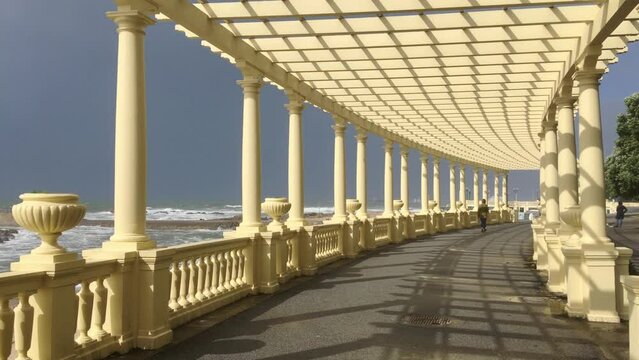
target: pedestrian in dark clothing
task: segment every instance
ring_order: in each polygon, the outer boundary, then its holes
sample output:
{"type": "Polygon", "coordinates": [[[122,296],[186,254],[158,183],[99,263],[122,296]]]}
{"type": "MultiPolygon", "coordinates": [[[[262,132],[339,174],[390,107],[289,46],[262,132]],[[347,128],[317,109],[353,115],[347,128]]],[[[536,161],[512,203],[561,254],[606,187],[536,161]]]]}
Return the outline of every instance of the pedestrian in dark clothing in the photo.
{"type": "Polygon", "coordinates": [[[480,231],[485,232],[486,230],[487,220],[489,212],[489,209],[487,204],[486,203],[486,199],[482,199],[482,203],[479,205],[477,214],[479,219],[482,230],[480,231]]]}
{"type": "Polygon", "coordinates": [[[626,212],[627,212],[627,208],[625,207],[621,201],[619,201],[616,210],[616,223],[615,227],[622,227],[623,220],[626,212]]]}

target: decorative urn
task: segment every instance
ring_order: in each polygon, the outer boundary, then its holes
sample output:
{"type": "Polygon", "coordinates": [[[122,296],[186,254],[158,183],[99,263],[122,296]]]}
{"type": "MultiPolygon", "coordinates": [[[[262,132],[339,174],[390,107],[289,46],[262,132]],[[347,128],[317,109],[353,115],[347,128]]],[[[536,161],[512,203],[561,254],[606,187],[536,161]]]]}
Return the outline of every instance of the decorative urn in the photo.
{"type": "Polygon", "coordinates": [[[272,222],[266,227],[272,231],[281,231],[287,227],[281,222],[281,217],[289,211],[291,207],[291,205],[286,198],[281,197],[279,198],[265,198],[265,201],[261,205],[262,211],[272,218],[272,222]]]}
{"type": "Polygon", "coordinates": [[[393,203],[393,208],[396,215],[400,215],[399,214],[400,209],[404,206],[404,202],[401,200],[394,200],[393,203]]]}
{"type": "Polygon", "coordinates": [[[437,202],[433,200],[429,200],[428,203],[428,208],[429,210],[434,212],[438,204],[437,202]]]}
{"type": "Polygon", "coordinates": [[[349,214],[349,220],[353,221],[357,219],[355,212],[361,208],[362,204],[356,199],[347,199],[346,202],[346,209],[349,214]]]}
{"type": "Polygon", "coordinates": [[[51,193],[26,193],[19,196],[23,203],[12,206],[12,216],[19,225],[28,230],[37,233],[41,239],[42,244],[30,253],[34,255],[49,255],[53,256],[66,253],[65,249],[56,242],[63,232],[74,227],[81,221],[85,214],[85,206],[79,203],[79,196],[75,194],[51,193]]]}

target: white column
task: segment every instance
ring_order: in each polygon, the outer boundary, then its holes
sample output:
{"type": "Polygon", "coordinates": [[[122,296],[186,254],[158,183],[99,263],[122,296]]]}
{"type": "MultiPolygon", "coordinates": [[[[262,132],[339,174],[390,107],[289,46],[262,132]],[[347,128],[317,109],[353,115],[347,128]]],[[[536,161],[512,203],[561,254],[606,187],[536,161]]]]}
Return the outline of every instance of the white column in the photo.
{"type": "Polygon", "coordinates": [[[543,123],[545,134],[545,161],[544,177],[545,187],[546,223],[546,228],[559,226],[558,180],[557,159],[557,124],[554,120],[554,114],[549,113],[548,119],[543,123]]]}
{"type": "Polygon", "coordinates": [[[577,168],[576,157],[576,148],[574,122],[574,111],[573,107],[574,101],[571,96],[557,99],[558,143],[559,198],[560,212],[561,214],[565,209],[578,203],[577,168]]]}
{"type": "Polygon", "coordinates": [[[508,172],[504,171],[502,178],[502,201],[504,204],[504,208],[508,208],[508,172]]]}
{"type": "Polygon", "coordinates": [[[393,149],[394,143],[390,140],[386,139],[384,140],[385,160],[384,167],[385,171],[384,176],[384,211],[383,216],[393,217],[393,149]]]}
{"type": "Polygon", "coordinates": [[[583,63],[574,78],[579,82],[579,179],[582,234],[580,240],[587,271],[587,278],[584,284],[588,289],[587,316],[589,321],[612,322],[619,322],[619,318],[616,308],[616,285],[618,281],[615,274],[615,262],[619,253],[606,235],[606,221],[605,204],[602,137],[599,95],[599,79],[604,71],[595,70],[595,65],[601,52],[601,47],[589,49],[583,63]]]}
{"type": "Polygon", "coordinates": [[[482,192],[483,196],[482,199],[486,200],[487,205],[489,200],[488,180],[488,170],[484,168],[483,170],[482,168],[482,192]]]}
{"type": "Polygon", "coordinates": [[[546,213],[545,204],[546,189],[545,180],[545,155],[544,157],[545,151],[545,134],[541,131],[538,135],[540,139],[540,168],[539,179],[540,183],[539,188],[540,218],[542,222],[545,222],[545,211],[546,213]]]}
{"type": "Polygon", "coordinates": [[[145,225],[146,207],[147,145],[144,44],[145,27],[156,22],[137,10],[108,12],[107,16],[117,24],[118,40],[117,88],[115,118],[114,224],[114,235],[103,246],[129,250],[141,250],[155,247],[155,243],[147,237],[145,225]]]}
{"type": "Polygon", "coordinates": [[[262,74],[245,62],[238,62],[237,66],[243,74],[243,79],[236,82],[242,88],[244,96],[243,103],[242,153],[242,221],[236,231],[246,233],[254,233],[263,231],[267,228],[261,222],[261,143],[259,91],[262,85],[262,74]]]}
{"type": "Polygon", "coordinates": [[[466,166],[463,164],[459,164],[459,198],[462,204],[460,208],[461,211],[466,211],[466,200],[467,202],[466,195],[466,182],[465,178],[466,170],[466,166]]]}
{"type": "Polygon", "coordinates": [[[401,211],[402,215],[406,216],[410,214],[409,205],[410,198],[409,193],[408,164],[409,148],[405,146],[401,146],[400,149],[401,161],[400,186],[400,190],[401,200],[403,201],[404,205],[401,211]]]}
{"type": "Polygon", "coordinates": [[[428,207],[428,154],[422,154],[420,158],[421,162],[421,213],[426,214],[429,212],[428,207]]]}
{"type": "Polygon", "coordinates": [[[303,99],[298,95],[293,92],[287,91],[289,102],[286,106],[289,112],[289,136],[288,159],[288,200],[291,204],[287,224],[290,228],[295,229],[307,225],[304,215],[304,187],[303,164],[303,147],[302,124],[302,113],[304,106],[303,99]]]}
{"type": "Polygon", "coordinates": [[[335,123],[333,127],[335,133],[334,156],[334,213],[333,220],[339,222],[346,221],[348,216],[346,212],[346,178],[344,133],[346,128],[346,124],[344,120],[338,117],[335,117],[335,123]]]}
{"type": "Polygon", "coordinates": [[[473,197],[474,195],[473,203],[474,207],[473,208],[474,211],[477,211],[480,203],[479,188],[479,169],[475,166],[473,169],[473,197]]]}
{"type": "Polygon", "coordinates": [[[367,210],[367,177],[366,150],[367,134],[366,130],[360,127],[357,127],[357,133],[356,137],[357,143],[357,182],[356,195],[361,205],[360,209],[357,210],[357,216],[361,219],[365,219],[368,217],[367,210]]]}
{"type": "Polygon", "coordinates": [[[437,213],[441,212],[441,204],[440,181],[440,159],[435,157],[433,159],[433,198],[436,204],[434,211],[437,213]]]}
{"type": "Polygon", "coordinates": [[[499,177],[498,173],[495,169],[493,172],[493,181],[494,205],[494,209],[499,209],[499,177]]]}
{"type": "Polygon", "coordinates": [[[449,163],[449,172],[450,176],[449,183],[449,195],[450,207],[448,212],[456,212],[457,208],[456,203],[457,202],[456,195],[456,165],[451,160],[449,163]]]}
{"type": "Polygon", "coordinates": [[[580,166],[579,173],[579,182],[581,189],[581,221],[583,234],[581,239],[582,243],[607,243],[611,241],[606,235],[606,223],[603,162],[603,152],[599,95],[599,82],[602,72],[598,71],[579,71],[575,78],[579,83],[579,162],[580,166]]]}

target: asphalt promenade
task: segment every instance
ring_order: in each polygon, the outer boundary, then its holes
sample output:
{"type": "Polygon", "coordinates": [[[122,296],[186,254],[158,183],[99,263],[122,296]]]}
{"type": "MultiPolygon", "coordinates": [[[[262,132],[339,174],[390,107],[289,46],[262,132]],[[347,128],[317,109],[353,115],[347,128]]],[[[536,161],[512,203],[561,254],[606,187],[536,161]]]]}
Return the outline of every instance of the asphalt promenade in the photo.
{"type": "Polygon", "coordinates": [[[541,279],[530,261],[532,250],[532,234],[528,223],[491,226],[485,234],[473,229],[437,235],[398,245],[391,245],[352,260],[343,260],[326,268],[316,277],[296,279],[278,294],[253,296],[176,330],[174,343],[158,352],[138,351],[120,358],[187,359],[367,359],[624,359],[628,357],[628,324],[590,324],[582,320],[570,319],[563,315],[564,300],[545,291],[541,279]]]}
{"type": "Polygon", "coordinates": [[[627,214],[623,222],[622,227],[618,228],[614,227],[616,221],[613,215],[608,217],[607,222],[608,226],[607,230],[607,234],[617,246],[627,247],[633,249],[633,255],[630,264],[630,273],[634,275],[639,275],[639,214],[636,213],[632,214],[627,214]]]}

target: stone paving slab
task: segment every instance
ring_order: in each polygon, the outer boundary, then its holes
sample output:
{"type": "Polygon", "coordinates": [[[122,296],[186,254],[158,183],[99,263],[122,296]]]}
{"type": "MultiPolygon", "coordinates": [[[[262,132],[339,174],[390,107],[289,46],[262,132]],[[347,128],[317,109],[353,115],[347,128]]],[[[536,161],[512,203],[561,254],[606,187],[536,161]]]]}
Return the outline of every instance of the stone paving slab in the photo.
{"type": "Polygon", "coordinates": [[[628,324],[590,324],[582,320],[570,319],[563,315],[563,300],[545,291],[531,261],[532,235],[529,224],[509,224],[490,227],[486,234],[474,229],[438,235],[399,245],[391,245],[371,254],[335,265],[316,277],[304,279],[287,290],[268,296],[247,297],[248,306],[241,302],[177,330],[175,343],[157,352],[135,352],[122,358],[187,359],[381,359],[623,359],[628,357],[628,324]],[[225,313],[238,313],[224,320],[218,318],[225,313]]]}

